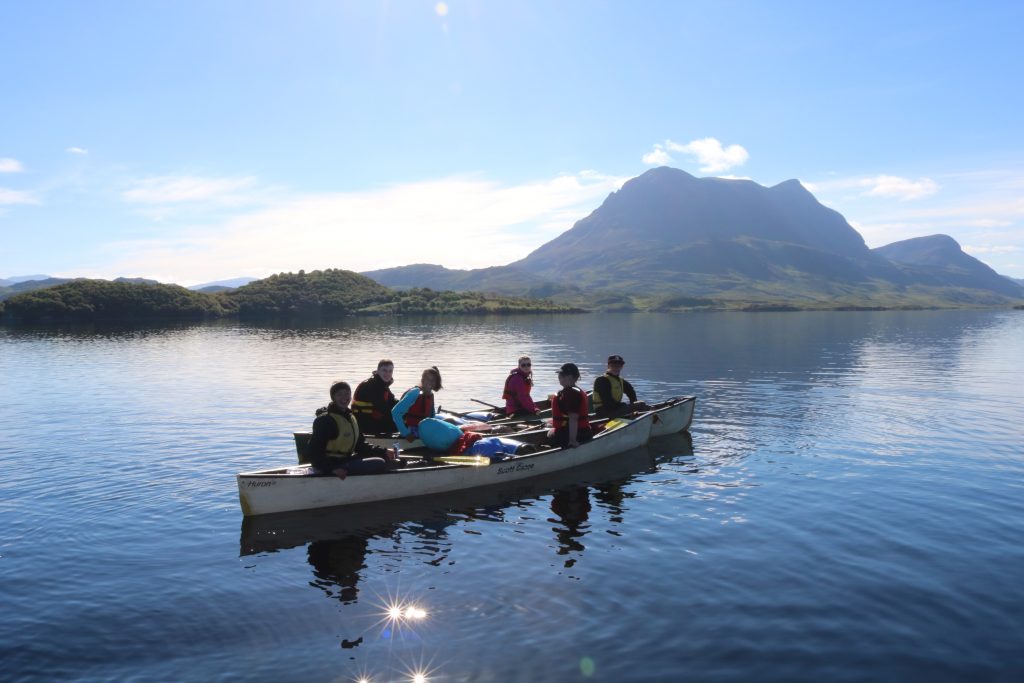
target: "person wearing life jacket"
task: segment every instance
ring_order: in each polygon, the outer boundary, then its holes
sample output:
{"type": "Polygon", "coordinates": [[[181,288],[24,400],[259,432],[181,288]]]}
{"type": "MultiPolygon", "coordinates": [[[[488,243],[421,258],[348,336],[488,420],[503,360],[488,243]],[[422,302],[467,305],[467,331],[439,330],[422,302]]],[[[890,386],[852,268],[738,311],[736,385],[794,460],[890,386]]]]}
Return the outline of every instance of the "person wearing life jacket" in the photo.
{"type": "Polygon", "coordinates": [[[506,401],[505,412],[507,416],[533,416],[537,414],[538,410],[530,395],[533,384],[532,377],[532,360],[527,356],[523,356],[518,359],[518,367],[510,371],[505,381],[502,397],[506,401]]]}
{"type": "Polygon", "coordinates": [[[425,419],[434,417],[436,413],[434,402],[434,391],[442,389],[441,374],[435,365],[423,371],[420,383],[406,391],[391,412],[392,417],[400,435],[411,441],[415,440],[419,435],[418,428],[419,422],[425,419]]]}
{"type": "Polygon", "coordinates": [[[390,389],[393,379],[394,363],[388,359],[381,359],[376,368],[369,378],[359,383],[355,390],[352,411],[358,421],[361,431],[365,434],[393,434],[396,430],[391,412],[397,401],[390,389]]]}
{"type": "Polygon", "coordinates": [[[331,400],[326,411],[314,420],[307,453],[314,469],[321,474],[332,474],[343,480],[349,475],[376,474],[401,466],[396,453],[367,443],[349,406],[353,391],[348,383],[339,381],[332,385],[329,393],[331,400]]]}
{"type": "Polygon", "coordinates": [[[552,409],[553,429],[549,431],[548,436],[555,444],[563,448],[574,448],[591,440],[593,435],[588,418],[588,399],[585,391],[576,386],[581,373],[574,363],[566,363],[558,370],[558,381],[562,388],[551,402],[552,409]]]}
{"type": "Polygon", "coordinates": [[[637,400],[636,392],[630,383],[620,376],[624,363],[623,357],[616,355],[610,355],[607,360],[607,369],[603,375],[595,379],[592,397],[592,406],[599,417],[617,417],[631,415],[637,411],[647,409],[647,405],[637,400]],[[622,400],[624,395],[628,398],[629,404],[622,400]]]}

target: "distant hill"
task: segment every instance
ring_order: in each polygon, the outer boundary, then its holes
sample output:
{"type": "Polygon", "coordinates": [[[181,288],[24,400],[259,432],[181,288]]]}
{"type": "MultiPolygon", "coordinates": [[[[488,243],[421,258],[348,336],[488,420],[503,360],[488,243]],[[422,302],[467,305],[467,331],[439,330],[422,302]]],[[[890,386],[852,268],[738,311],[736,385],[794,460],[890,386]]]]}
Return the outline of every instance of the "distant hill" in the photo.
{"type": "Polygon", "coordinates": [[[523,259],[501,267],[462,271],[423,264],[366,273],[388,286],[472,287],[496,292],[529,291],[532,285],[558,301],[586,302],[597,308],[641,307],[660,310],[680,308],[796,308],[917,307],[979,305],[1004,305],[1021,296],[994,282],[957,277],[954,270],[941,271],[892,260],[868,248],[860,234],[837,212],[822,205],[795,179],[767,188],[751,181],[695,177],[679,169],[655,168],[625,183],[588,216],[523,259]]]}
{"type": "Polygon", "coordinates": [[[48,275],[39,274],[37,275],[14,276],[6,278],[0,278],[0,287],[5,287],[33,280],[46,280],[52,277],[48,275]]]}
{"type": "Polygon", "coordinates": [[[78,279],[54,286],[17,295],[0,304],[4,323],[35,323],[87,321],[194,320],[238,315],[243,318],[314,318],[345,315],[530,313],[571,312],[577,310],[549,302],[468,292],[435,291],[428,289],[392,290],[356,273],[343,270],[318,271],[278,274],[227,292],[210,294],[159,283],[78,279]]]}
{"type": "Polygon", "coordinates": [[[143,278],[133,278],[119,277],[115,279],[114,278],[113,282],[124,283],[139,284],[154,285],[161,284],[160,282],[155,280],[143,278]]]}
{"type": "Polygon", "coordinates": [[[193,320],[223,316],[228,312],[221,301],[213,297],[188,290],[176,285],[151,284],[87,279],[78,279],[17,295],[3,302],[4,322],[27,322],[34,323],[109,320],[193,320]]]}
{"type": "Polygon", "coordinates": [[[221,291],[225,291],[243,286],[259,279],[252,277],[238,277],[229,279],[210,282],[200,284],[189,287],[191,290],[208,292],[221,291]]]}
{"type": "Polygon", "coordinates": [[[946,235],[934,235],[904,240],[874,249],[874,252],[895,263],[903,265],[916,282],[938,286],[949,286],[993,291],[1011,297],[1024,297],[1024,291],[1020,284],[1000,275],[984,263],[964,252],[954,239],[946,235]]]}
{"type": "Polygon", "coordinates": [[[0,302],[15,295],[36,290],[43,289],[72,281],[71,279],[65,278],[47,278],[43,279],[37,279],[23,280],[12,285],[8,286],[0,286],[0,302]]]}

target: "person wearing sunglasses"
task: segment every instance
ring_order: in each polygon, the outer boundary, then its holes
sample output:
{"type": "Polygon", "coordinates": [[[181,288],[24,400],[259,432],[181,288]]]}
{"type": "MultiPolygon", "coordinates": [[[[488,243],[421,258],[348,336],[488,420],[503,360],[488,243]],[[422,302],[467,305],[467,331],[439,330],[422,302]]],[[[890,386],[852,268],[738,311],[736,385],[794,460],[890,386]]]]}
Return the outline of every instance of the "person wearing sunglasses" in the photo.
{"type": "Polygon", "coordinates": [[[534,416],[539,412],[532,399],[530,393],[533,385],[532,376],[532,360],[527,356],[523,356],[518,359],[517,367],[511,370],[505,381],[502,397],[505,401],[505,413],[509,416],[534,416]]]}

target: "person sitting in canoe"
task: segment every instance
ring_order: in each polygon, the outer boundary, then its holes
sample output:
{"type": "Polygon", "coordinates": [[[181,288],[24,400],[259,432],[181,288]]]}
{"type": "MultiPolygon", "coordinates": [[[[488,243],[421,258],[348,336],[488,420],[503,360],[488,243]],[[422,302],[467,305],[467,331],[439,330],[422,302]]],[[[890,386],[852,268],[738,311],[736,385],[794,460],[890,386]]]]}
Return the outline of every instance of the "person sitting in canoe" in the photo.
{"type": "Polygon", "coordinates": [[[607,360],[607,369],[603,375],[595,379],[592,397],[592,403],[596,413],[600,417],[610,418],[631,415],[638,411],[647,410],[648,405],[637,400],[636,392],[630,383],[620,376],[625,362],[620,355],[610,355],[607,360]],[[628,404],[621,400],[624,394],[629,400],[628,404]]]}
{"type": "Polygon", "coordinates": [[[389,435],[397,431],[391,412],[398,401],[389,388],[393,381],[394,363],[388,359],[383,359],[378,362],[377,368],[369,378],[359,383],[355,390],[352,411],[358,421],[360,429],[364,434],[389,435]]]}
{"type": "Polygon", "coordinates": [[[562,448],[574,448],[591,440],[593,435],[588,419],[588,400],[586,392],[576,386],[581,373],[574,363],[566,363],[558,370],[558,380],[563,389],[551,398],[553,428],[548,434],[549,439],[562,448]]]}
{"type": "Polygon", "coordinates": [[[505,401],[505,412],[507,416],[534,416],[539,412],[530,395],[533,384],[532,377],[532,360],[527,356],[523,356],[518,359],[517,368],[511,370],[505,381],[502,397],[505,401]]]}
{"type": "Polygon", "coordinates": [[[422,371],[420,383],[406,391],[390,413],[400,435],[413,442],[419,435],[418,426],[423,419],[435,417],[434,392],[442,389],[441,375],[437,367],[433,366],[422,371]]]}
{"type": "Polygon", "coordinates": [[[356,475],[380,473],[401,466],[396,452],[368,444],[349,406],[353,391],[348,383],[339,381],[332,385],[329,392],[331,400],[326,412],[314,420],[311,437],[307,447],[310,463],[320,474],[332,474],[344,480],[349,474],[356,475]]]}

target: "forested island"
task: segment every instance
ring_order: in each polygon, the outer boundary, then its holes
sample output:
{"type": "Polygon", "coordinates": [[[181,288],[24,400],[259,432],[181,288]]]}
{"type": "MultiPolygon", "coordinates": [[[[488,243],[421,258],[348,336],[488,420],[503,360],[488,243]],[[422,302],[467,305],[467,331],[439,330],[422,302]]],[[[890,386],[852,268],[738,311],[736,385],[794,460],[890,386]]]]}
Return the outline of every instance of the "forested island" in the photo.
{"type": "Polygon", "coordinates": [[[194,291],[175,285],[89,279],[77,279],[54,286],[19,294],[0,302],[0,320],[7,324],[32,323],[152,320],[167,321],[199,320],[235,317],[242,319],[309,319],[355,315],[562,313],[581,312],[579,308],[554,303],[548,300],[502,296],[471,292],[436,291],[428,288],[414,288],[401,291],[389,288],[354,272],[338,269],[278,274],[229,291],[211,293],[194,291]]]}

